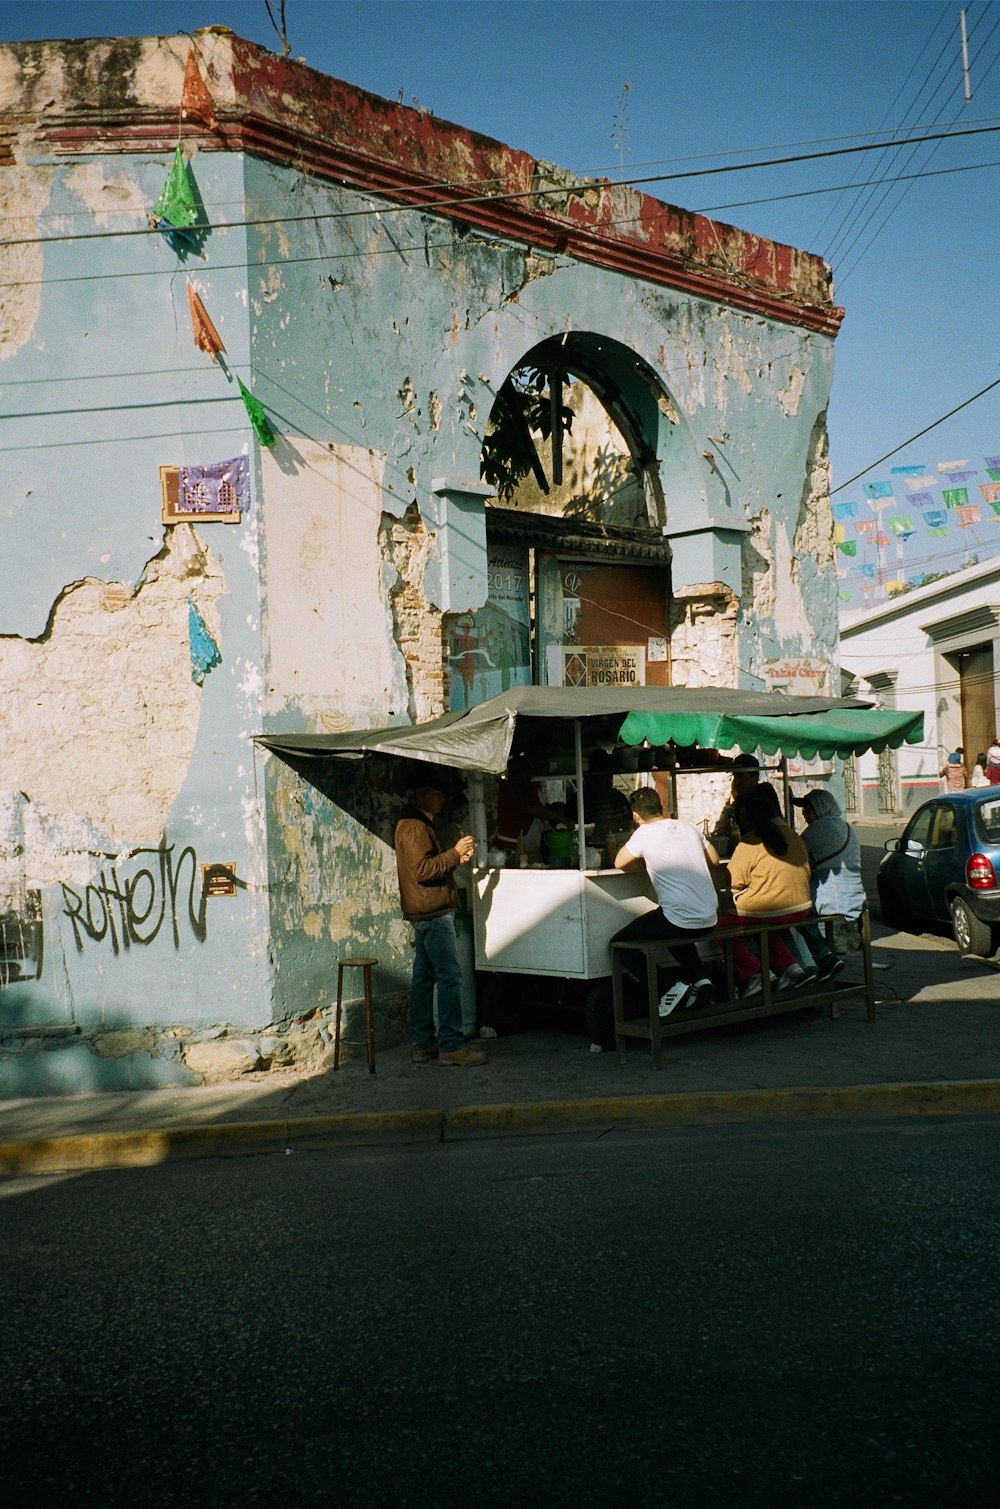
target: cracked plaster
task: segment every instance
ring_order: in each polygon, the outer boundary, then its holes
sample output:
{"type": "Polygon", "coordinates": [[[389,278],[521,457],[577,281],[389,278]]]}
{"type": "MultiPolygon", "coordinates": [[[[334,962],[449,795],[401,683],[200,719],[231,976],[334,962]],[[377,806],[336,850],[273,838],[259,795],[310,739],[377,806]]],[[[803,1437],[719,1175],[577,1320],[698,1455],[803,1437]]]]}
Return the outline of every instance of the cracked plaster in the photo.
{"type": "Polygon", "coordinates": [[[296,709],[306,726],[318,726],[321,718],[340,714],[353,726],[384,722],[385,707],[396,705],[402,667],[392,644],[387,603],[379,588],[383,560],[379,546],[384,458],[363,447],[322,445],[296,439],[300,466],[294,475],[283,470],[269,451],[260,456],[265,496],[263,564],[266,583],[265,634],[267,653],[262,691],[264,712],[270,716],[296,709]]]}
{"type": "Polygon", "coordinates": [[[80,874],[74,853],[157,845],[188,769],[198,732],[202,691],[193,681],[188,628],[189,599],[193,601],[217,643],[222,643],[217,603],[227,590],[219,565],[189,525],[168,530],[165,548],[149,562],[136,589],[90,577],[67,586],[54,606],[46,634],[36,641],[13,636],[0,638],[0,768],[5,786],[26,793],[35,830],[30,857],[31,882],[43,886],[80,874]]]}
{"type": "Polygon", "coordinates": [[[0,169],[0,219],[4,226],[4,241],[23,240],[28,244],[0,247],[0,282],[4,290],[0,305],[0,362],[10,359],[31,339],[41,307],[44,246],[39,219],[49,202],[54,168],[16,166],[0,169]]]}

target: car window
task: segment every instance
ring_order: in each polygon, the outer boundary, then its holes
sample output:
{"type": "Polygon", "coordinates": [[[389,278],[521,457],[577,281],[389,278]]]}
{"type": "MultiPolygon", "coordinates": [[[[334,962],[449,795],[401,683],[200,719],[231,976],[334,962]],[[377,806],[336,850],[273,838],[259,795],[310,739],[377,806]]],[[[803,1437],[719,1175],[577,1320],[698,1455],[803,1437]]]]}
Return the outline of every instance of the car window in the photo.
{"type": "Polygon", "coordinates": [[[946,803],[937,807],[933,815],[930,847],[936,849],[950,848],[957,843],[958,835],[957,815],[954,808],[946,803]]]}
{"type": "Polygon", "coordinates": [[[985,841],[991,843],[1000,843],[1000,797],[980,803],[977,809],[977,824],[985,841]]]}
{"type": "Polygon", "coordinates": [[[920,844],[925,848],[929,846],[929,839],[931,823],[934,808],[927,808],[918,813],[905,833],[903,842],[899,845],[904,851],[909,843],[915,842],[920,844]]]}

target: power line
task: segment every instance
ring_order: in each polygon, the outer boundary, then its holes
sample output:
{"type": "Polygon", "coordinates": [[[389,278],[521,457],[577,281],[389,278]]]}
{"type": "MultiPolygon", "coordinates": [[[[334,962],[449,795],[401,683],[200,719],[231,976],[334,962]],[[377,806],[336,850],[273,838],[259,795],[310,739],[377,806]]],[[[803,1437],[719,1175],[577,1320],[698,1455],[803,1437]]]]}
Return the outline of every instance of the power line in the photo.
{"type": "MultiPolygon", "coordinates": [[[[936,566],[942,562],[951,561],[960,556],[987,551],[985,558],[977,563],[985,565],[994,560],[993,545],[1000,547],[1000,517],[991,518],[987,515],[980,523],[998,526],[992,543],[988,538],[984,544],[977,533],[973,546],[966,539],[962,544],[949,549],[933,550],[929,542],[921,540],[919,547],[914,547],[914,558],[902,568],[911,575],[936,566]]],[[[864,580],[874,583],[874,578],[863,569],[865,565],[875,566],[874,562],[865,560],[861,563],[843,566],[838,564],[838,580],[855,583],[864,580]]],[[[894,562],[891,566],[884,563],[880,569],[891,578],[895,573],[898,565],[894,562]]],[[[854,561],[856,557],[846,557],[838,553],[838,561],[854,561]]],[[[898,537],[893,537],[892,545],[898,544],[898,537]]],[[[957,565],[952,569],[959,570],[965,568],[957,565]]],[[[866,536],[857,541],[862,543],[866,536]]]]}
{"type": "MultiPolygon", "coordinates": [[[[817,147],[846,142],[855,142],[860,138],[877,135],[884,127],[891,111],[886,114],[880,126],[873,131],[857,131],[841,135],[759,145],[745,148],[729,148],[701,154],[688,154],[673,158],[644,160],[633,164],[633,168],[640,169],[686,163],[708,162],[721,157],[745,156],[752,153],[785,151],[794,148],[817,147]]],[[[580,168],[577,175],[595,180],[605,178],[615,184],[621,181],[613,177],[614,167],[601,166],[593,168],[580,168]]],[[[973,119],[969,124],[987,124],[993,117],[973,119]]],[[[469,180],[446,181],[442,184],[468,185],[469,180]]],[[[479,179],[474,182],[487,182],[489,179],[479,179]]]]}
{"type": "MultiPolygon", "coordinates": [[[[873,179],[866,183],[829,186],[822,188],[799,191],[752,200],[697,208],[694,213],[713,214],[723,210],[750,207],[837,192],[855,187],[859,188],[887,183],[905,182],[914,179],[949,175],[1000,167],[1000,160],[986,163],[977,163],[935,170],[923,170],[915,174],[903,175],[889,179],[873,179]]],[[[615,224],[630,222],[611,222],[615,224]]]]}
{"type": "MultiPolygon", "coordinates": [[[[912,183],[908,183],[886,214],[880,225],[874,229],[859,251],[853,262],[842,271],[839,282],[841,287],[871,249],[912,188],[912,183]]],[[[929,148],[923,160],[922,168],[925,169],[940,147],[940,140],[929,148]]],[[[844,255],[846,259],[870,225],[866,225],[859,230],[844,255]]],[[[1000,23],[999,17],[983,44],[974,57],[979,57],[994,35],[1000,23]]],[[[877,208],[887,203],[893,191],[890,187],[884,192],[877,208]]],[[[932,124],[936,124],[944,112],[946,100],[932,124]]],[[[996,63],[995,59],[984,72],[983,77],[987,77],[996,63]]],[[[909,156],[906,162],[912,161],[916,154],[916,148],[909,156]]],[[[958,91],[957,84],[951,91],[952,98],[958,91]]]]}
{"type": "Polygon", "coordinates": [[[831,497],[842,491],[906,447],[976,401],[987,393],[1000,386],[1000,379],[996,379],[978,392],[871,463],[836,488],[831,490],[831,497]]]}
{"type": "MultiPolygon", "coordinates": [[[[927,134],[898,141],[865,144],[762,160],[756,162],[637,177],[606,185],[592,182],[532,189],[500,194],[488,194],[401,204],[389,201],[375,208],[264,217],[190,227],[202,231],[239,230],[269,225],[328,221],[394,214],[466,208],[477,205],[507,204],[526,199],[542,199],[552,196],[564,197],[589,193],[598,189],[672,182],[701,177],[795,164],[925,142],[996,133],[1000,125],[987,125],[927,134]]],[[[40,239],[45,245],[160,235],[158,227],[148,226],[129,230],[6,239],[0,242],[0,249],[39,244],[40,239]]],[[[375,191],[357,188],[356,192],[370,198],[378,197],[375,191]]]]}
{"type": "MultiPolygon", "coordinates": [[[[835,255],[843,237],[856,222],[864,205],[872,197],[870,193],[855,197],[854,203],[847,210],[829,245],[827,254],[830,259],[835,255]]],[[[922,96],[946,50],[947,42],[946,38],[938,54],[915,93],[914,101],[922,96]]],[[[898,129],[907,130],[908,119],[913,108],[913,102],[906,108],[902,123],[898,129]]],[[[925,45],[926,49],[944,18],[942,15],[925,45]]],[[[882,171],[881,163],[887,159],[887,152],[876,166],[876,176],[880,175],[882,171]]],[[[883,125],[894,107],[892,106],[883,121],[883,125]]],[[[929,102],[924,102],[921,109],[925,111],[929,102]]],[[[915,128],[918,123],[914,122],[911,128],[915,128]]]]}
{"type": "MultiPolygon", "coordinates": [[[[460,252],[465,242],[465,238],[457,243],[453,238],[446,241],[428,241],[377,248],[366,247],[348,251],[326,251],[308,256],[273,256],[252,264],[254,273],[270,267],[299,266],[315,262],[338,263],[381,256],[441,250],[460,252]]],[[[0,283],[0,289],[4,288],[63,285],[149,277],[176,277],[179,269],[174,265],[161,268],[129,268],[109,273],[88,273],[32,279],[22,278],[0,283]]],[[[839,191],[846,185],[801,191],[751,200],[698,208],[691,212],[708,215],[723,210],[767,204],[839,191]]],[[[945,176],[1000,167],[1000,160],[921,172],[913,177],[945,176]]],[[[212,262],[204,266],[205,274],[246,270],[245,260],[237,263],[212,262]]],[[[627,216],[604,222],[607,227],[619,229],[640,223],[641,216],[627,216]]],[[[42,239],[38,244],[48,244],[48,239],[42,239]]],[[[889,182],[905,180],[883,180],[889,182]]]]}
{"type": "MultiPolygon", "coordinates": [[[[945,7],[934,28],[926,40],[923,47],[911,67],[903,83],[897,92],[896,99],[899,100],[920,60],[932,42],[934,35],[944,19],[948,8],[945,7]]],[[[815,244],[819,244],[821,236],[836,207],[832,205],[817,229],[814,239],[815,244]]],[[[895,100],[887,109],[876,131],[883,131],[895,108],[895,100]]],[[[864,184],[856,186],[860,189],[869,185],[864,184]]],[[[836,242],[838,232],[833,236],[836,242]]],[[[849,184],[847,191],[854,186],[849,184]]]]}

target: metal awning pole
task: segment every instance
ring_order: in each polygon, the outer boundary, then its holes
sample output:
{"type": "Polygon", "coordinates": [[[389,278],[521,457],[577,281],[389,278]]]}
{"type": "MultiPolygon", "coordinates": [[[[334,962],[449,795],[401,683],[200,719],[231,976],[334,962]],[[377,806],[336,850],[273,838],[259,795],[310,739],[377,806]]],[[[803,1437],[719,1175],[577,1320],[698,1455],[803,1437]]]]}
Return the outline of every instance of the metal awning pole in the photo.
{"type": "Polygon", "coordinates": [[[476,865],[481,868],[487,863],[488,840],[482,771],[469,771],[467,784],[471,830],[476,842],[476,865]]]}
{"type": "Polygon", "coordinates": [[[578,861],[581,872],[586,868],[585,861],[586,837],[584,827],[585,812],[584,803],[582,738],[581,722],[576,718],[573,722],[574,734],[574,746],[577,807],[578,861]]]}

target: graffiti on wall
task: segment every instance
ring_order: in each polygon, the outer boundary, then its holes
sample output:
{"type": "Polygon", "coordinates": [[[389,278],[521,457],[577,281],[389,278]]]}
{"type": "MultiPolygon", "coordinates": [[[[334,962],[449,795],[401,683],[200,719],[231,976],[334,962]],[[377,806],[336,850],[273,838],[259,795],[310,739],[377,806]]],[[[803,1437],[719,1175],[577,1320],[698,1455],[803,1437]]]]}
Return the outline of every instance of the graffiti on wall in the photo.
{"type": "Polygon", "coordinates": [[[175,949],[180,947],[182,929],[188,928],[200,943],[206,938],[206,900],[195,849],[189,845],[177,854],[175,845],[161,844],[158,848],[138,849],[130,857],[139,867],[123,877],[117,864],[101,870],[99,877],[80,891],[63,882],[64,913],[71,923],[78,952],[83,952],[86,941],[110,943],[113,953],[153,943],[165,927],[171,929],[175,949]]]}

